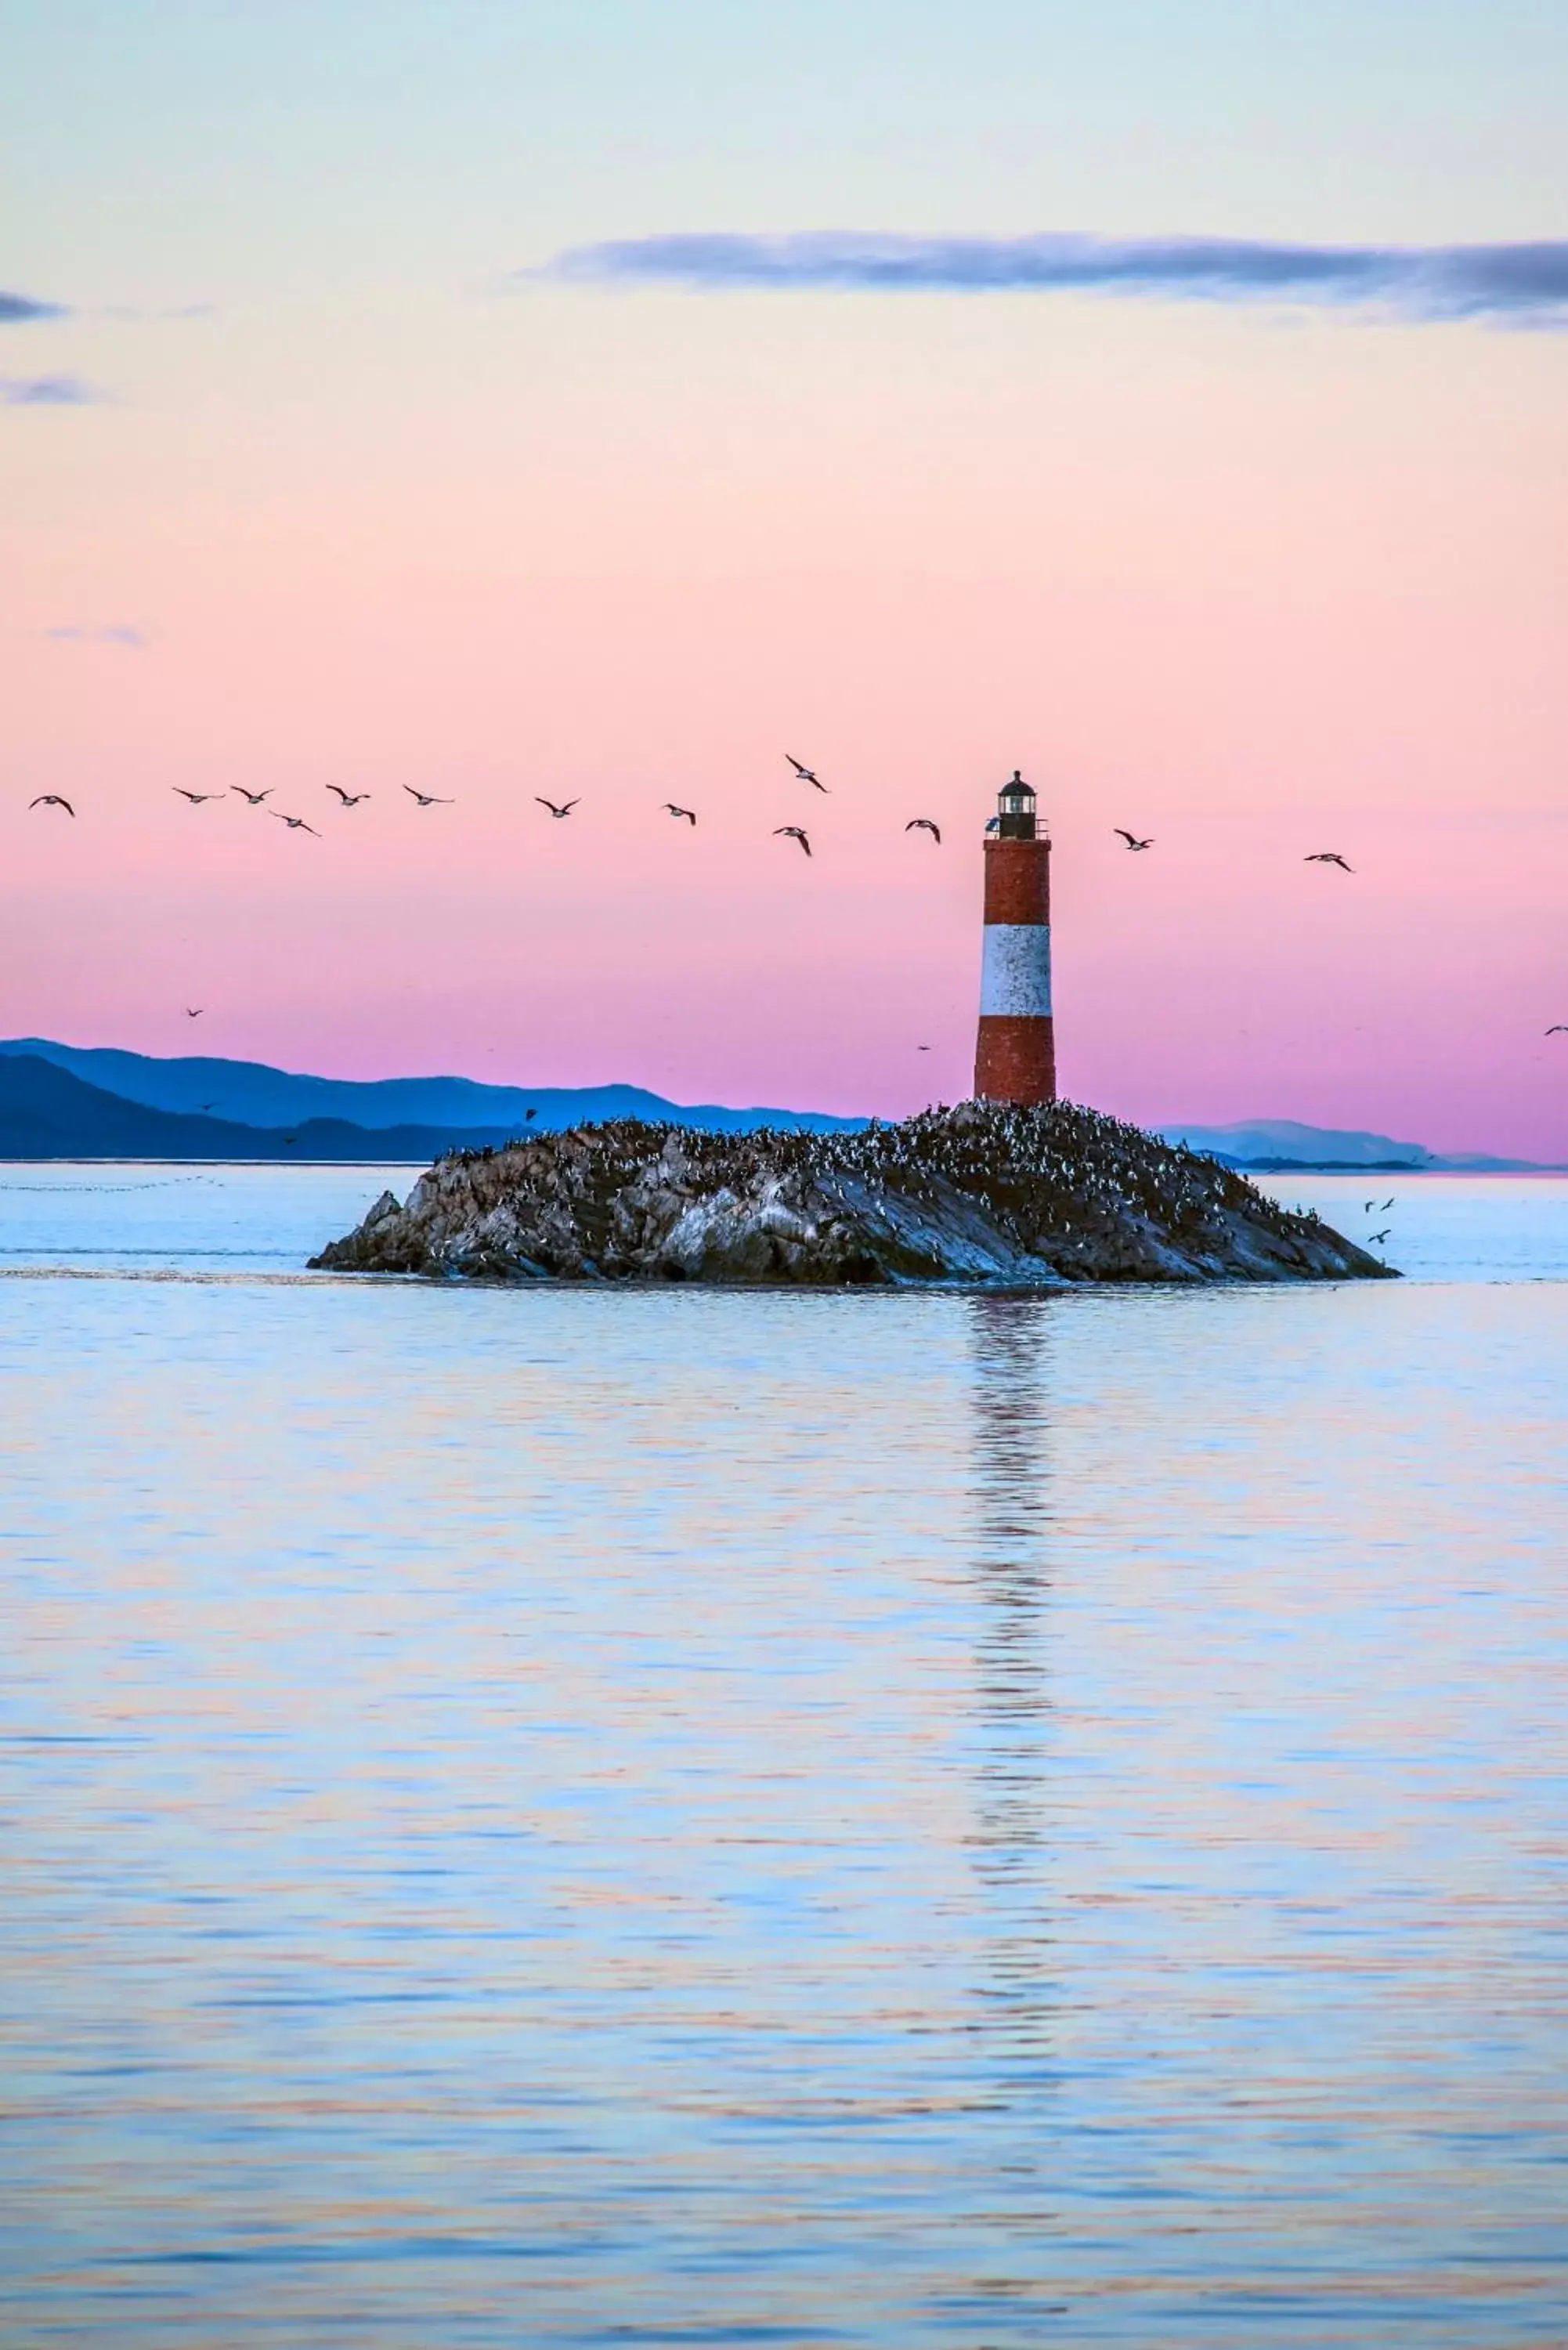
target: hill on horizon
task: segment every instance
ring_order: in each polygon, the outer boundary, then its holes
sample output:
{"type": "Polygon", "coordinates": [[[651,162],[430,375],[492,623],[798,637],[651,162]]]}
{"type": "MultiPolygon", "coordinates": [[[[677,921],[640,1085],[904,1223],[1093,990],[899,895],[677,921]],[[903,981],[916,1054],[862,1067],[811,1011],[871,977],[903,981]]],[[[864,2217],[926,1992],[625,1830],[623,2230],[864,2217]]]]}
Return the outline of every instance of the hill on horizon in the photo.
{"type": "Polygon", "coordinates": [[[512,1127],[462,1130],[410,1125],[373,1130],[335,1118],[307,1118],[284,1128],[263,1128],[206,1116],[153,1109],[89,1084],[40,1055],[8,1054],[0,1058],[0,1159],[128,1159],[242,1161],[258,1160],[428,1164],[456,1142],[499,1145],[512,1138],[512,1127]]]}
{"type": "Polygon", "coordinates": [[[0,1056],[26,1055],[51,1063],[90,1086],[151,1110],[211,1116],[252,1128],[295,1127],[304,1120],[336,1118],[373,1132],[410,1126],[438,1128],[445,1137],[504,1128],[509,1136],[527,1122],[547,1131],[627,1117],[723,1131],[747,1131],[764,1127],[809,1131],[850,1131],[865,1126],[866,1119],[777,1108],[675,1104],[642,1087],[622,1084],[580,1088],[522,1088],[449,1076],[358,1081],[284,1071],[265,1064],[211,1056],[157,1057],[112,1047],[77,1047],[45,1038],[0,1040],[0,1056]]]}
{"type": "Polygon", "coordinates": [[[1168,1126],[1159,1129],[1165,1140],[1183,1143],[1196,1151],[1247,1163],[1280,1158],[1300,1165],[1332,1162],[1343,1166],[1386,1167],[1403,1163],[1414,1168],[1433,1165],[1437,1155],[1424,1146],[1363,1130],[1324,1129],[1289,1119],[1251,1119],[1217,1126],[1168,1126]]]}
{"type": "Polygon", "coordinates": [[[1166,1125],[1158,1129],[1162,1139],[1242,1168],[1351,1169],[1484,1172],[1530,1170],[1534,1162],[1479,1153],[1438,1153],[1423,1146],[1367,1130],[1323,1128],[1288,1119],[1251,1119],[1217,1126],[1166,1125]]]}

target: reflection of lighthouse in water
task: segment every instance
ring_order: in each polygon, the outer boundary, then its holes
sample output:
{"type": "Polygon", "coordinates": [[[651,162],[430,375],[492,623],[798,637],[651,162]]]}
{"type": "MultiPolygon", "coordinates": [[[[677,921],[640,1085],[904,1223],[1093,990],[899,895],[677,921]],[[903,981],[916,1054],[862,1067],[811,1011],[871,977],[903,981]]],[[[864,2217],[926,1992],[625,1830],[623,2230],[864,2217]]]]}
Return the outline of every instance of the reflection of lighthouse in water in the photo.
{"type": "MultiPolygon", "coordinates": [[[[1065,1785],[1052,1799],[1053,1713],[1045,1617],[1051,1596],[1054,1513],[1051,1486],[1049,1379],[1053,1315],[1046,1299],[979,1295],[969,1305],[973,1370],[973,1587],[978,1604],[973,1709],[969,1735],[975,1758],[973,1821],[969,1838],[984,1958],[978,2047],[998,2103],[1039,2115],[1052,2093],[1061,2005],[1060,1918],[1053,1912],[1052,1867],[1061,1856],[1065,1785]]],[[[1044,2222],[1036,2190],[1020,2179],[1021,2216],[1044,2222]]]]}
{"type": "Polygon", "coordinates": [[[1016,771],[999,795],[997,816],[988,827],[984,848],[984,941],[974,1089],[976,1098],[1024,1106],[1050,1103],[1056,1096],[1050,962],[1049,841],[1039,827],[1034,792],[1016,771]]]}

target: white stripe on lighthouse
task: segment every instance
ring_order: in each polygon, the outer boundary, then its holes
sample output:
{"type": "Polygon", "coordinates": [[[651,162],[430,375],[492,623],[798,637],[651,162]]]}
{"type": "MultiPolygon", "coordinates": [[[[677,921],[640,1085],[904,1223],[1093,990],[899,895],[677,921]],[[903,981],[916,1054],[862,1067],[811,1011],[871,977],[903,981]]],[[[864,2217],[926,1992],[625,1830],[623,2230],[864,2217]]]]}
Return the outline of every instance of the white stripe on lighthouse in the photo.
{"type": "Polygon", "coordinates": [[[981,1016],[1051,1017],[1050,927],[1044,924],[988,924],[984,927],[981,1003],[981,1016]]]}

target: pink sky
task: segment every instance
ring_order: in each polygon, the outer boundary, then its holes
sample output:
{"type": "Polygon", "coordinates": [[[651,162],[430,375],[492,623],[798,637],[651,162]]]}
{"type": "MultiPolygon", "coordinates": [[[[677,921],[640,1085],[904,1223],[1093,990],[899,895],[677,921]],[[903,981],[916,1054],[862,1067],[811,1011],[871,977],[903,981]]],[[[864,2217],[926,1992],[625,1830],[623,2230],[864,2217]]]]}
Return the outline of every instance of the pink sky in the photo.
{"type": "MultiPolygon", "coordinates": [[[[82,307],[73,320],[3,328],[8,373],[68,368],[113,394],[104,404],[0,413],[0,650],[7,723],[0,1030],[165,1053],[201,1048],[345,1076],[452,1071],[535,1085],[635,1080],[678,1097],[889,1113],[968,1090],[978,978],[981,826],[1015,764],[1034,780],[1054,829],[1059,1066],[1073,1096],[1150,1122],[1272,1116],[1376,1128],[1433,1146],[1568,1156],[1568,346],[1561,335],[1069,297],[495,290],[504,271],[584,234],[642,228],[624,174],[613,216],[513,213],[482,235],[469,188],[434,249],[393,262],[348,165],[323,199],[323,231],[213,181],[230,243],[171,213],[156,271],[133,272],[110,226],[42,232],[0,279],[82,307]],[[294,836],[238,801],[192,810],[170,788],[266,787],[325,837],[294,836]],[[98,315],[116,291],[144,306],[217,294],[212,318],[123,320],[98,315]],[[820,766],[831,798],[790,782],[786,749],[820,766]],[[142,649],[48,630],[139,629],[142,649]],[[76,823],[26,805],[50,789],[77,802],[76,823]],[[1322,847],[1345,853],[1354,879],[1301,861],[1322,847]],[[1125,855],[1116,824],[1156,836],[1147,857],[1125,855]],[[773,827],[811,825],[810,865],[773,827]],[[667,797],[699,810],[696,834],[659,812],[667,797]],[[943,846],[901,829],[917,814],[943,824],[943,846]],[[556,826],[532,795],[583,803],[556,826]],[[328,781],[374,795],[345,816],[328,781]],[[404,782],[455,798],[421,812],[404,782]]],[[[1297,193],[1291,228],[1341,231],[1297,193]]]]}

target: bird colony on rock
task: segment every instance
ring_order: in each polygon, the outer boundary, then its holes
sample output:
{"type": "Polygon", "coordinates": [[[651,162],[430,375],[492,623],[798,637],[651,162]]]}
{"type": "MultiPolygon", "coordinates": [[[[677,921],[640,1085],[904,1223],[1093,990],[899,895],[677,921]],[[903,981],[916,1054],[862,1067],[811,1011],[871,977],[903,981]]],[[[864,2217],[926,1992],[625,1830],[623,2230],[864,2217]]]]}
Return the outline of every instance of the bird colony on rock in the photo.
{"type": "Polygon", "coordinates": [[[538,1279],[676,1281],[815,1285],[953,1283],[1037,1289],[1091,1282],[1291,1281],[1386,1276],[1388,1269],[1315,1218],[1285,1211],[1233,1171],[1110,1118],[1066,1104],[1027,1109],[972,1103],[849,1134],[712,1134],[625,1121],[516,1141],[501,1149],[455,1153],[435,1163],[403,1205],[386,1192],[358,1229],[312,1261],[324,1269],[525,1282],[538,1279]]]}

